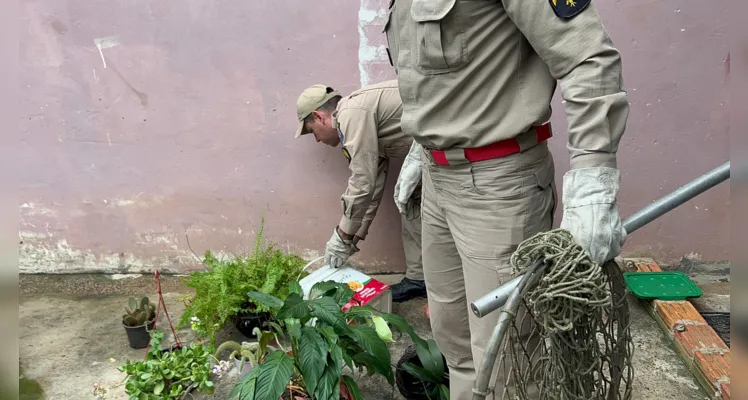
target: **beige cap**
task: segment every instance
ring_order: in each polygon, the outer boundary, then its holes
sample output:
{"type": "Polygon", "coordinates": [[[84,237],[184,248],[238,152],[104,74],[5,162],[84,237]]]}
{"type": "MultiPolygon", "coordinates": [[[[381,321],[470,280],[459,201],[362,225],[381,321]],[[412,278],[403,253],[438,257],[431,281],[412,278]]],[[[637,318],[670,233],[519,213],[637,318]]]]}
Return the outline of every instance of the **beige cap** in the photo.
{"type": "Polygon", "coordinates": [[[303,133],[304,127],[304,119],[314,111],[323,105],[332,98],[339,95],[338,91],[325,85],[317,84],[305,89],[297,100],[297,115],[299,123],[295,137],[296,138],[300,137],[303,133]]]}

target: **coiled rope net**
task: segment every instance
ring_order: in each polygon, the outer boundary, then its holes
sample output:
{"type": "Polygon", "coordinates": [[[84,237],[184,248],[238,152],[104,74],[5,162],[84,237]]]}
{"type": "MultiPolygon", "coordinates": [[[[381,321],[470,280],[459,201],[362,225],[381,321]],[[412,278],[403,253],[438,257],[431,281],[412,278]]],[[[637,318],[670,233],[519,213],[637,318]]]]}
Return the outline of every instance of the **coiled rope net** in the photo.
{"type": "Polygon", "coordinates": [[[633,348],[629,327],[629,313],[625,287],[620,269],[613,260],[599,266],[591,261],[581,247],[577,246],[568,230],[557,229],[538,234],[523,242],[513,254],[511,262],[516,273],[527,273],[537,258],[542,257],[546,260],[544,273],[535,286],[528,287],[514,321],[505,339],[496,374],[503,372],[502,383],[496,387],[497,398],[512,400],[582,400],[596,399],[619,400],[631,398],[633,371],[631,363],[633,348]]]}

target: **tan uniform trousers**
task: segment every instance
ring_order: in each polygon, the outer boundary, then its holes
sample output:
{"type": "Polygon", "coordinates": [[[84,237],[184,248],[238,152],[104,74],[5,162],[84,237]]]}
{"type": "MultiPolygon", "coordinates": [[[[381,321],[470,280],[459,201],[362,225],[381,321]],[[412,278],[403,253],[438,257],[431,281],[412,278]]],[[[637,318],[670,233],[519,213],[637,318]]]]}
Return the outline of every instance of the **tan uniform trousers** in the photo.
{"type": "MultiPolygon", "coordinates": [[[[469,309],[468,304],[511,279],[510,256],[520,243],[535,234],[552,228],[557,196],[554,181],[554,163],[546,141],[523,152],[496,159],[470,163],[463,159],[462,163],[450,156],[450,166],[436,165],[427,150],[422,154],[423,168],[422,239],[424,268],[432,330],[437,344],[445,356],[449,367],[451,400],[472,400],[472,388],[483,359],[487,345],[498,319],[499,311],[479,319],[469,309]]],[[[493,400],[501,398],[506,371],[499,372],[495,366],[493,377],[500,374],[493,393],[486,398],[493,400]]]]}

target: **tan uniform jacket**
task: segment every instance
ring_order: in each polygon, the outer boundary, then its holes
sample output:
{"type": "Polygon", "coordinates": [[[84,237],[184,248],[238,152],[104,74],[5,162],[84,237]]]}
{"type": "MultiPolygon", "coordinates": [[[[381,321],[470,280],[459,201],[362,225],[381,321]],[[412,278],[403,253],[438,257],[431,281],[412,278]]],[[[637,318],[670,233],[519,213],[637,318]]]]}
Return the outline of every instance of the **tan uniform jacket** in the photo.
{"type": "Polygon", "coordinates": [[[333,114],[333,125],[337,127],[344,153],[349,160],[349,168],[351,173],[346,190],[341,197],[343,212],[339,225],[344,232],[365,238],[382,198],[390,158],[403,158],[409,150],[413,139],[402,132],[400,125],[402,105],[396,79],[368,86],[354,92],[350,95],[341,99],[336,110],[333,114]]]}
{"type": "Polygon", "coordinates": [[[623,82],[620,56],[601,23],[594,5],[587,0],[394,0],[390,5],[389,19],[385,27],[392,63],[398,75],[403,106],[402,129],[425,147],[439,149],[478,147],[513,137],[549,120],[551,115],[550,101],[559,81],[569,124],[568,146],[572,168],[599,166],[616,167],[615,154],[626,124],[629,108],[623,82]],[[554,8],[577,15],[565,19],[557,16],[554,8]]]}

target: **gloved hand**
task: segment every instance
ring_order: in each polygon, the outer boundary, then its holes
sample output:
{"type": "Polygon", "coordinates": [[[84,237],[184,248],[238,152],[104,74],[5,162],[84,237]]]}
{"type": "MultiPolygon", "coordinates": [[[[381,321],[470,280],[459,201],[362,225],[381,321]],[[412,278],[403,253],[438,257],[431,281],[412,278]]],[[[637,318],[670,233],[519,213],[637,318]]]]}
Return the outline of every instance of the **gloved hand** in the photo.
{"type": "Polygon", "coordinates": [[[404,161],[395,186],[394,193],[394,199],[397,207],[400,213],[407,216],[412,216],[416,211],[420,216],[420,202],[413,204],[412,194],[421,180],[421,154],[422,146],[415,141],[413,141],[410,149],[404,161]]]}
{"type": "Polygon", "coordinates": [[[350,256],[359,251],[353,240],[345,240],[339,235],[337,227],[336,227],[330,240],[327,242],[324,261],[325,265],[328,265],[334,268],[339,268],[345,264],[350,256]]]}
{"type": "Polygon", "coordinates": [[[571,233],[575,240],[588,254],[593,262],[601,264],[619,255],[627,235],[619,215],[616,200],[620,185],[620,172],[617,168],[601,167],[574,169],[565,174],[563,180],[563,216],[560,228],[567,230],[571,233]]]}
{"type": "Polygon", "coordinates": [[[406,220],[413,220],[420,217],[421,211],[420,201],[417,201],[411,197],[407,202],[406,205],[405,213],[404,213],[406,220]]]}
{"type": "Polygon", "coordinates": [[[404,215],[407,221],[413,220],[421,217],[421,195],[420,184],[419,184],[408,199],[405,207],[405,211],[404,215]]]}

